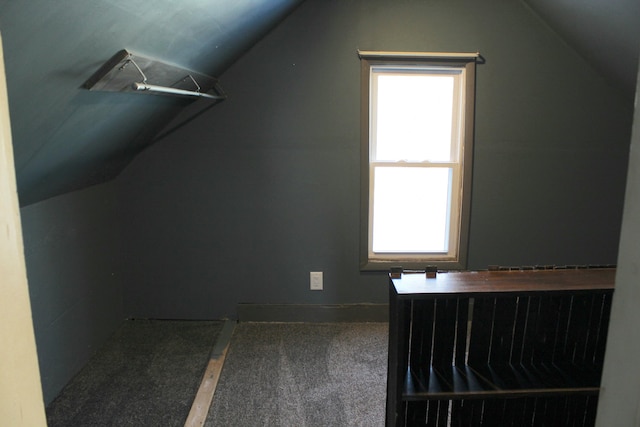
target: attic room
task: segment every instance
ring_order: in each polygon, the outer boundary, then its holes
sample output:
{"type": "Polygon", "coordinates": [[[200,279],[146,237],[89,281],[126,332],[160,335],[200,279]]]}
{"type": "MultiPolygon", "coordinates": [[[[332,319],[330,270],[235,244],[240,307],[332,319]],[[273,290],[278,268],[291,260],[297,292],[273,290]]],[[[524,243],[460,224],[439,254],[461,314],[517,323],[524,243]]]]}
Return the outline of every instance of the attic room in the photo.
{"type": "Polygon", "coordinates": [[[484,60],[476,65],[473,158],[466,271],[486,270],[490,265],[616,265],[616,278],[596,426],[640,426],[640,342],[637,338],[640,228],[638,134],[640,118],[635,106],[640,42],[640,4],[634,0],[531,0],[509,1],[274,0],[153,2],[114,0],[98,2],[31,0],[27,2],[0,1],[0,23],[6,92],[0,111],[8,120],[2,124],[6,161],[1,219],[7,230],[2,250],[0,377],[0,421],[17,426],[46,425],[45,410],[128,319],[236,322],[247,308],[255,321],[324,323],[349,311],[349,322],[385,322],[389,303],[389,271],[363,271],[360,266],[361,216],[361,61],[357,51],[416,52],[478,52],[484,60]],[[88,90],[82,86],[112,55],[123,49],[217,78],[227,97],[222,102],[148,94],[88,90]],[[310,272],[322,272],[322,291],[309,289],[310,272]],[[24,296],[24,304],[15,303],[14,292],[24,296]]]}

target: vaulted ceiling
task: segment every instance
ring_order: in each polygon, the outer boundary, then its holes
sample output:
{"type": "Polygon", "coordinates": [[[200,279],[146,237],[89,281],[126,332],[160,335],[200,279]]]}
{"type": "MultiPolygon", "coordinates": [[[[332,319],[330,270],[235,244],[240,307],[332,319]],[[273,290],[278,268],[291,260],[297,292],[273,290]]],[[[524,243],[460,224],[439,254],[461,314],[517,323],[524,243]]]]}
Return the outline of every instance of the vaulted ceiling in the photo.
{"type": "Polygon", "coordinates": [[[192,100],[182,98],[132,93],[97,92],[81,89],[82,84],[113,55],[123,49],[213,76],[218,76],[298,5],[302,0],[106,0],[96,1],[74,0],[34,0],[24,1],[0,0],[0,30],[3,42],[16,170],[20,202],[24,205],[111,179],[125,167],[135,155],[153,142],[155,136],[172,117],[192,100]]]}
{"type": "MultiPolygon", "coordinates": [[[[22,1],[0,0],[0,31],[3,43],[17,178],[21,204],[26,205],[57,195],[106,181],[114,177],[142,150],[152,144],[165,129],[165,125],[193,100],[181,98],[144,94],[87,91],[82,84],[113,55],[122,49],[212,76],[218,76],[305,0],[155,0],[103,0],[95,3],[82,0],[36,0],[22,1]]],[[[523,0],[523,4],[537,14],[570,46],[596,69],[626,98],[634,97],[640,42],[640,3],[636,0],[523,0]]],[[[201,100],[202,108],[207,108],[207,100],[201,100]]]]}

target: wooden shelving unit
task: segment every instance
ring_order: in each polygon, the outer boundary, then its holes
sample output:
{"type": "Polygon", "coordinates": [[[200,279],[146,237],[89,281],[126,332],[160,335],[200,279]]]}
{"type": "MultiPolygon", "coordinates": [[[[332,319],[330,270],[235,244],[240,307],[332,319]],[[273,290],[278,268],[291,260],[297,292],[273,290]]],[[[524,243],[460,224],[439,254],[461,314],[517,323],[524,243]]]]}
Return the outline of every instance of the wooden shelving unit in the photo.
{"type": "Polygon", "coordinates": [[[615,268],[583,268],[577,269],[554,269],[439,273],[436,278],[426,278],[425,274],[404,274],[399,278],[390,278],[390,320],[387,410],[387,426],[553,426],[557,425],[590,426],[594,424],[615,275],[615,268]]]}

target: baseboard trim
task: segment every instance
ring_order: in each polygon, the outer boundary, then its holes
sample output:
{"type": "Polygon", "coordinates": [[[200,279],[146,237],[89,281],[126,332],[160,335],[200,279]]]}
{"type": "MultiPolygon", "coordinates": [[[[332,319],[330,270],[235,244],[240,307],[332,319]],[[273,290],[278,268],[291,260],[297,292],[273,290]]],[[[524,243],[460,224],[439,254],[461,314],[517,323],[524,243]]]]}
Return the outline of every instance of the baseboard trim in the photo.
{"type": "Polygon", "coordinates": [[[332,305],[318,304],[250,304],[238,304],[237,310],[239,322],[358,322],[388,322],[388,317],[389,308],[388,304],[336,304],[332,305]]]}

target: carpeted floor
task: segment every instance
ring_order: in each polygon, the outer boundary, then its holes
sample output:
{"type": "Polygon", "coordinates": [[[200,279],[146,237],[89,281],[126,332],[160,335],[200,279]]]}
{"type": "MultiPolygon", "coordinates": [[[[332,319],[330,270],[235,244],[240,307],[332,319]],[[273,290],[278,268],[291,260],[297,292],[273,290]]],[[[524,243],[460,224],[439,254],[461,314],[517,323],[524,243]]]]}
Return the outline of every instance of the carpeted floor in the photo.
{"type": "Polygon", "coordinates": [[[183,426],[201,381],[213,345],[223,326],[223,321],[173,321],[131,320],[125,322],[106,344],[72,380],[47,408],[48,427],[147,426],[160,427],[183,426]]]}
{"type": "Polygon", "coordinates": [[[384,425],[386,386],[388,323],[241,323],[236,326],[205,426],[209,427],[234,426],[250,427],[257,426],[295,426],[299,427],[356,426],[376,427],[384,425]]]}

